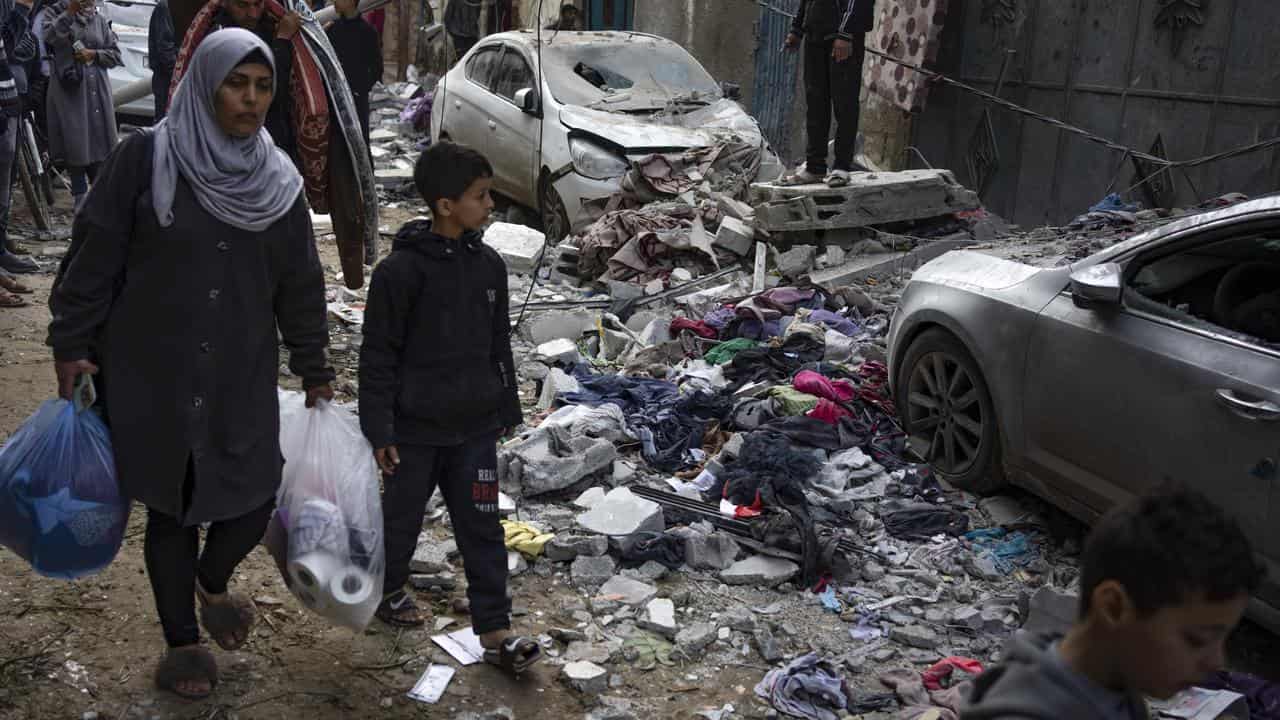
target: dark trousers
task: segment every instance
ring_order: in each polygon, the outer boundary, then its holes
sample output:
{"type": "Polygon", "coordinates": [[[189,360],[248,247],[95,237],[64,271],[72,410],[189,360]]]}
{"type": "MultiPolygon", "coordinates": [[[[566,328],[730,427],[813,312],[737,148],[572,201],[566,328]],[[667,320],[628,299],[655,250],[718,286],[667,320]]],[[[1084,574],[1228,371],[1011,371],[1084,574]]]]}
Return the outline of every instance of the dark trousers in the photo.
{"type": "Polygon", "coordinates": [[[865,35],[855,34],[852,40],[853,47],[851,56],[843,62],[836,62],[832,57],[834,40],[804,42],[804,73],[807,110],[807,133],[806,164],[809,172],[821,175],[827,172],[828,145],[832,113],[836,121],[834,170],[852,170],[859,124],[859,99],[865,43],[865,35]]]}
{"type": "Polygon", "coordinates": [[[154,72],[152,78],[152,86],[155,109],[154,114],[154,123],[158,123],[166,117],[169,98],[169,93],[172,77],[172,71],[168,72],[154,72]]]}
{"type": "Polygon", "coordinates": [[[179,519],[149,508],[144,546],[145,562],[166,641],[170,648],[196,644],[200,639],[195,607],[196,580],[210,594],[226,593],[228,583],[237,566],[261,540],[276,504],[273,498],[262,506],[239,518],[211,523],[207,531],[203,551],[200,547],[198,526],[184,526],[179,519]]]}
{"type": "Polygon", "coordinates": [[[468,37],[449,33],[455,49],[456,56],[456,60],[460,60],[469,50],[477,44],[479,39],[475,37],[468,37]]]}
{"type": "Polygon", "coordinates": [[[450,446],[398,445],[401,463],[395,474],[384,478],[383,508],[387,563],[384,592],[389,595],[402,589],[409,578],[409,567],[422,526],[427,502],[438,486],[443,494],[465,569],[473,628],[477,634],[510,628],[511,603],[506,592],[508,569],[504,534],[499,519],[496,444],[496,434],[487,434],[459,445],[450,446]]]}
{"type": "Polygon", "coordinates": [[[366,93],[353,93],[353,99],[365,142],[367,147],[369,146],[370,130],[370,116],[371,112],[369,95],[366,93]]]}

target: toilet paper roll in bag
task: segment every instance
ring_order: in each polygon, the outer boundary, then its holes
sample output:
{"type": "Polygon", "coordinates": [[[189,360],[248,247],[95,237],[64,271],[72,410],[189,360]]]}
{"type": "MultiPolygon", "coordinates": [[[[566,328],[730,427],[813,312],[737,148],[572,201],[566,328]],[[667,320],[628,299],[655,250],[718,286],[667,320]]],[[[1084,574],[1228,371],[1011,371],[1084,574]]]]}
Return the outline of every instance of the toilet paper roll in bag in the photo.
{"type": "Polygon", "coordinates": [[[288,563],[288,570],[293,582],[293,589],[307,605],[317,609],[326,605],[330,594],[329,587],[332,580],[345,566],[344,560],[330,553],[320,552],[311,552],[300,556],[288,563]]]}
{"type": "Polygon", "coordinates": [[[331,576],[329,582],[329,595],[335,605],[350,606],[357,606],[365,604],[375,595],[375,580],[369,573],[354,565],[346,565],[331,576]]]}

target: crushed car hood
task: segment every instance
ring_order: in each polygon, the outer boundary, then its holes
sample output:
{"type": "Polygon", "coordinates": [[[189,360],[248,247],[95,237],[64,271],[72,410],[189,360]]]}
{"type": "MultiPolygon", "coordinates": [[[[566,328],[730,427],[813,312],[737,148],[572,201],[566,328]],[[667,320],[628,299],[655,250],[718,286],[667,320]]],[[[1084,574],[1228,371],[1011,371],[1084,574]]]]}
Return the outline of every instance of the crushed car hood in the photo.
{"type": "Polygon", "coordinates": [[[912,277],[911,283],[932,283],[976,290],[1003,290],[1017,285],[1040,273],[1042,269],[973,251],[957,250],[948,253],[926,264],[917,270],[912,277]]]}
{"type": "Polygon", "coordinates": [[[609,112],[578,106],[566,106],[560,110],[560,120],[568,128],[592,134],[628,150],[654,148],[690,148],[705,147],[736,138],[739,142],[760,143],[762,135],[758,125],[735,101],[723,99],[708,106],[678,113],[661,110],[649,114],[609,112]]]}

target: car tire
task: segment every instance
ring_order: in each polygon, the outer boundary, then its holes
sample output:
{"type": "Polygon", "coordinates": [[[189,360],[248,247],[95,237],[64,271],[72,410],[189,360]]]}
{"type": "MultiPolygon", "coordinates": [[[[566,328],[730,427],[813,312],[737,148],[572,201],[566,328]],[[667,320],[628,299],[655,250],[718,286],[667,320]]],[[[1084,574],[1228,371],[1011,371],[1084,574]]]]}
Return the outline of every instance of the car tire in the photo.
{"type": "Polygon", "coordinates": [[[954,335],[939,327],[922,332],[908,347],[898,373],[895,401],[911,447],[927,461],[938,477],[963,490],[981,494],[995,492],[1006,485],[999,427],[989,389],[980,367],[965,347],[954,335]]]}
{"type": "Polygon", "coordinates": [[[540,181],[539,199],[541,220],[546,241],[550,245],[555,245],[569,235],[570,229],[570,223],[564,203],[550,181],[544,176],[540,181]]]}

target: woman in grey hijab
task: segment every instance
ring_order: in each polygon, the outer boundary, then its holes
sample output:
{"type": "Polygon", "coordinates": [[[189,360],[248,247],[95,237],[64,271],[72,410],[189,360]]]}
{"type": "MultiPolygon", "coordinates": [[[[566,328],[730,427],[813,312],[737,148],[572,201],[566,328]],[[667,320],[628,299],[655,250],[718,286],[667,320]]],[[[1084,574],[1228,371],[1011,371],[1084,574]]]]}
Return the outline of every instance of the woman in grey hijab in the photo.
{"type": "Polygon", "coordinates": [[[122,491],[148,507],[144,555],[168,651],[155,676],[158,686],[189,698],[207,697],[218,681],[214,657],[200,645],[195,600],[201,600],[200,624],[223,649],[236,650],[248,639],[253,620],[252,603],[227,588],[235,568],[262,538],[281,479],[277,397],[278,333],[289,350],[291,374],[301,378],[309,404],[332,395],[333,370],[326,365],[327,324],[324,280],[299,173],[262,128],[275,88],[271,52],[253,33],[232,28],[208,36],[192,57],[190,70],[175,92],[169,115],[152,130],[129,135],[109,157],[74,224],[72,247],[64,260],[49,303],[54,316],[48,331],[61,395],[68,398],[78,375],[95,374],[109,427],[122,491]],[[210,523],[201,551],[199,524],[210,523]]]}
{"type": "Polygon", "coordinates": [[[44,28],[44,39],[53,58],[53,76],[47,89],[46,104],[50,148],[54,158],[63,160],[70,170],[73,196],[78,210],[99,166],[117,142],[117,130],[108,70],[122,63],[116,36],[106,18],[98,14],[95,0],[58,0],[53,9],[52,20],[44,28]]]}

